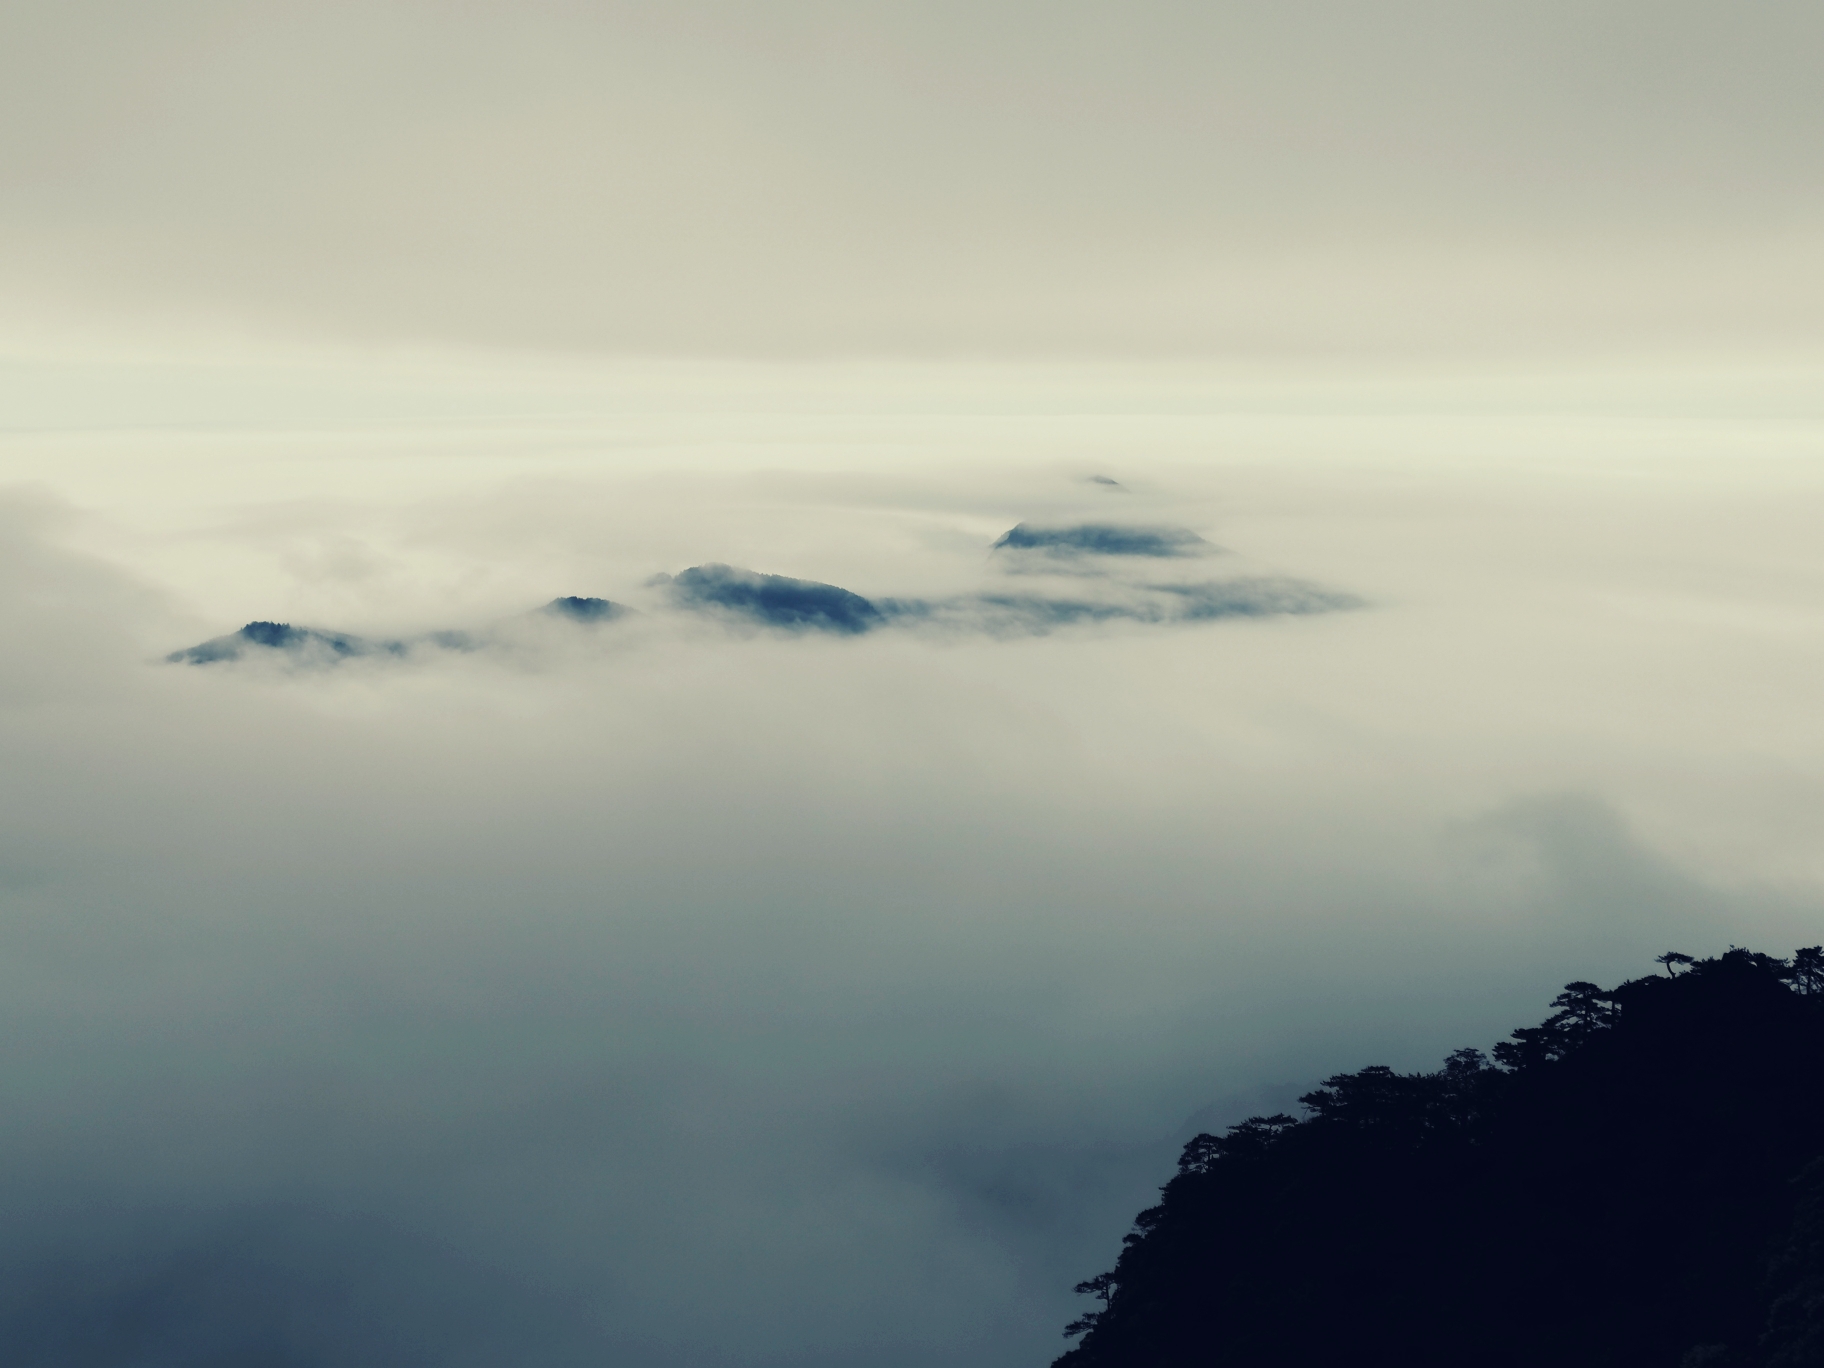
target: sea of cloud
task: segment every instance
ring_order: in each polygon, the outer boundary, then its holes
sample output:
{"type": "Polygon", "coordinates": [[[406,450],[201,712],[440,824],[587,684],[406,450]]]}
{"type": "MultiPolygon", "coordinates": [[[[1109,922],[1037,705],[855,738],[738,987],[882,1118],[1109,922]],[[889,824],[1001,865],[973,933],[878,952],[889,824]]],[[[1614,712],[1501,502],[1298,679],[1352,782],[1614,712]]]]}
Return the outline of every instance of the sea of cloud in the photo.
{"type": "Polygon", "coordinates": [[[779,367],[153,369],[66,362],[0,375],[15,420],[0,441],[0,1028],[0,1355],[17,1364],[998,1365],[1047,1362],[1075,1300],[1195,1130],[1285,1107],[1322,1074],[1378,1062],[1417,1068],[1533,1020],[1562,981],[1644,973],[1654,954],[1824,940],[1824,737],[1815,702],[1824,654],[1823,476],[1804,369],[1531,377],[1205,375],[1193,368],[779,367]],[[1165,583],[1302,585],[1320,611],[995,617],[985,602],[1152,603],[1165,583]],[[706,565],[839,587],[869,604],[943,605],[857,630],[752,610],[761,581],[685,578],[706,565]],[[413,646],[360,653],[251,648],[204,664],[166,658],[253,621],[413,646]],[[535,611],[560,596],[605,598],[636,610],[601,622],[535,611]]]}

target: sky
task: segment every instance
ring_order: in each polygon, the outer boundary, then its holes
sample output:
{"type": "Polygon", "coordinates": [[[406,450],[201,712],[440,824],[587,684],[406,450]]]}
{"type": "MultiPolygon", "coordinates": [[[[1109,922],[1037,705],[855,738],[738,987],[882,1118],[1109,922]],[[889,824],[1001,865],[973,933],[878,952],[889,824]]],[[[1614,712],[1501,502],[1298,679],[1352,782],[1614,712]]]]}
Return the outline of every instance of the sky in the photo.
{"type": "Polygon", "coordinates": [[[1813,261],[1824,197],[1814,63],[1824,20],[1805,0],[1536,2],[1046,3],[583,3],[579,0],[269,4],[15,0],[0,19],[0,275],[15,328],[92,335],[125,314],[166,347],[175,328],[275,337],[696,354],[1287,352],[1814,341],[1824,302],[1813,261]]]}
{"type": "Polygon", "coordinates": [[[1644,5],[102,5],[22,1],[0,13],[0,635],[0,1358],[25,1365],[474,1365],[787,1368],[1044,1365],[1184,1143],[1370,1063],[1417,1070],[1539,1019],[1563,982],[1645,974],[1655,955],[1824,941],[1820,333],[1817,7],[1644,5]]]}

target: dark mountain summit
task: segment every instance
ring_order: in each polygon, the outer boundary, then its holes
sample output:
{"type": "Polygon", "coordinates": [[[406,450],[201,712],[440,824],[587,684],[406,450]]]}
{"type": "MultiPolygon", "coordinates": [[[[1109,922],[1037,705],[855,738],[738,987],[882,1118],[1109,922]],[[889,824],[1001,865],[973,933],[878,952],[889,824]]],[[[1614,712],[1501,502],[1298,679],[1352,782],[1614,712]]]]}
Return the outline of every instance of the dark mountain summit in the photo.
{"type": "MultiPolygon", "coordinates": [[[[491,644],[493,628],[477,633],[459,630],[438,630],[410,638],[377,640],[351,634],[256,620],[236,632],[170,653],[167,662],[200,665],[234,661],[261,654],[307,666],[333,665],[355,658],[379,655],[401,657],[421,648],[460,652],[474,651],[491,644]]],[[[537,616],[554,617],[567,622],[591,625],[618,620],[633,610],[605,598],[568,596],[557,598],[522,619],[527,621],[537,616]]]]}
{"type": "Polygon", "coordinates": [[[1586,981],[1567,985],[1544,1024],[1516,1031],[1493,1055],[1461,1049],[1435,1073],[1401,1074],[1380,1066],[1334,1077],[1302,1099],[1306,1115],[1258,1117],[1189,1143],[1159,1205],[1141,1213],[1113,1270],[1078,1287],[1103,1303],[1069,1329],[1083,1338],[1057,1368],[1297,1368],[1360,1363],[1432,1368],[1791,1368],[1824,1361],[1824,953],[1815,946],[1786,961],[1738,949],[1700,963],[1669,952],[1666,973],[1603,990],[1586,981]]]}
{"type": "Polygon", "coordinates": [[[205,664],[242,659],[251,649],[288,653],[294,656],[337,660],[380,653],[402,654],[407,644],[397,641],[373,641],[345,633],[324,631],[268,621],[256,621],[246,624],[241,630],[169,654],[166,658],[171,663],[205,664]]]}
{"type": "Polygon", "coordinates": [[[722,564],[708,564],[686,569],[668,582],[673,596],[682,606],[723,611],[759,624],[791,630],[810,630],[859,635],[882,624],[886,618],[879,608],[863,596],[831,584],[755,572],[722,564]]]}
{"type": "Polygon", "coordinates": [[[604,598],[576,596],[563,596],[550,601],[541,611],[547,614],[583,623],[596,623],[612,621],[632,611],[623,605],[604,598]]]}
{"type": "Polygon", "coordinates": [[[1165,558],[1188,555],[1211,548],[1203,538],[1187,529],[1165,526],[1144,527],[1119,524],[1091,523],[1052,527],[1020,523],[1005,533],[993,545],[993,549],[1037,551],[1050,556],[1065,557],[1086,555],[1165,558]]]}
{"type": "MultiPolygon", "coordinates": [[[[1092,523],[1046,528],[1021,523],[999,538],[994,549],[1013,553],[997,562],[1002,577],[984,591],[931,598],[868,598],[837,585],[710,562],[647,581],[676,610],[708,616],[738,628],[764,627],[795,634],[862,635],[890,625],[931,632],[978,633],[1005,639],[1043,634],[1069,627],[1123,622],[1156,625],[1225,619],[1303,616],[1359,608],[1363,600],[1285,576],[1245,576],[1177,583],[1154,581],[1164,570],[1158,561],[1216,550],[1188,529],[1092,523]],[[1025,577],[1042,570],[1051,580],[1025,577]]],[[[445,630],[386,640],[264,621],[167,655],[167,661],[200,665],[259,658],[309,670],[370,656],[408,657],[430,652],[510,651],[526,646],[527,627],[539,618],[592,627],[636,616],[635,610],[604,597],[560,596],[525,614],[471,631],[445,630]]]]}

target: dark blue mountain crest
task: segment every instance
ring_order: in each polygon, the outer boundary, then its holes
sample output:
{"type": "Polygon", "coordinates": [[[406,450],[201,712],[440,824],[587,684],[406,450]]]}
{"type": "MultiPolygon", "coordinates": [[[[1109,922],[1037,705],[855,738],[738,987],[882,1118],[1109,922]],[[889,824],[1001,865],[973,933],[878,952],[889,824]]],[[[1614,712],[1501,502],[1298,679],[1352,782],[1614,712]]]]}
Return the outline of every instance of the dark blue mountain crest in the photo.
{"type": "Polygon", "coordinates": [[[793,630],[810,630],[854,635],[882,625],[886,619],[880,608],[864,597],[832,584],[761,573],[722,564],[707,564],[687,569],[668,581],[673,598],[684,607],[725,611],[763,625],[793,630]]]}
{"type": "Polygon", "coordinates": [[[1167,558],[1195,554],[1209,543],[1189,529],[1162,526],[1147,527],[1107,523],[1090,523],[1053,527],[1037,526],[1023,522],[1010,529],[992,545],[995,550],[1031,550],[1060,558],[1087,555],[1167,558]]]}

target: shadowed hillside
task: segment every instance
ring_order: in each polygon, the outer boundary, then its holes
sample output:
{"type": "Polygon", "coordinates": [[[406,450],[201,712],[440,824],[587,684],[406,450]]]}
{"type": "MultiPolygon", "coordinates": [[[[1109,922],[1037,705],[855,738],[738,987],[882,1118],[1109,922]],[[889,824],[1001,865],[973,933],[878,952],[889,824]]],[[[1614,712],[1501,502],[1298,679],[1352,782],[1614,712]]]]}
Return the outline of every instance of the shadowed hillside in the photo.
{"type": "Polygon", "coordinates": [[[1078,1287],[1102,1303],[1066,1331],[1083,1338],[1057,1368],[1166,1368],[1173,1365],[1481,1365],[1541,1368],[1791,1368],[1824,1362],[1824,951],[1815,946],[1786,961],[1736,948],[1710,961],[1663,955],[1666,973],[1603,990],[1588,982],[1568,984],[1546,1021],[1495,1047],[1493,1064],[1477,1050],[1458,1050],[1434,1073],[1402,1075],[1380,1066],[1334,1077],[1302,1099],[1307,1115],[1259,1117],[1188,1143],[1160,1204],[1140,1214],[1114,1269],[1078,1287]]]}

